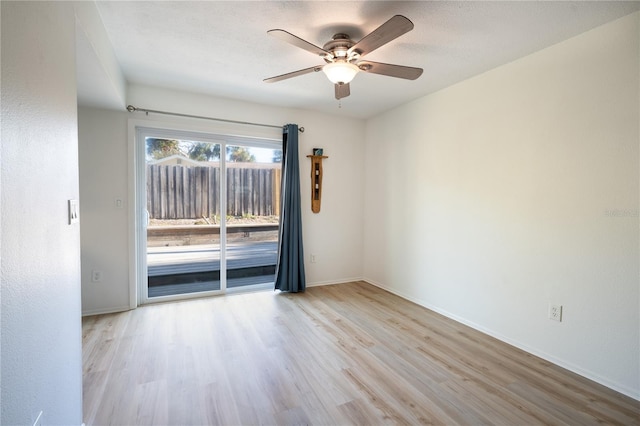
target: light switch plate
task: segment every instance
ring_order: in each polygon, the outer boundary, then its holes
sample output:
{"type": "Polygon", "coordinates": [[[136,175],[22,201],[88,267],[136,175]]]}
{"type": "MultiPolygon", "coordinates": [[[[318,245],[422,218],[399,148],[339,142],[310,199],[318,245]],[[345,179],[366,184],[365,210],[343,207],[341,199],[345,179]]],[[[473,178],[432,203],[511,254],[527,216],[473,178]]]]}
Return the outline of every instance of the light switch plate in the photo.
{"type": "Polygon", "coordinates": [[[71,199],[73,200],[68,200],[68,216],[69,224],[72,224],[79,223],[79,204],[78,200],[71,199]]]}

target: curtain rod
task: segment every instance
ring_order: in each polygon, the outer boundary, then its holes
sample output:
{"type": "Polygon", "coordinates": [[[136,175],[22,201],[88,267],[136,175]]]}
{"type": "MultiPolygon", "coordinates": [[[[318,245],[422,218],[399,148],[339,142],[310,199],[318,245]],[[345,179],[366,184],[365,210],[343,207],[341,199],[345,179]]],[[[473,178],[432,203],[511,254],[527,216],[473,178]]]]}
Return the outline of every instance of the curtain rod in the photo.
{"type": "MultiPolygon", "coordinates": [[[[208,120],[230,123],[236,124],[240,124],[264,127],[275,128],[281,129],[285,126],[280,126],[267,124],[248,122],[225,119],[210,117],[178,113],[138,108],[129,104],[126,109],[130,112],[140,112],[161,114],[182,117],[201,119],[208,120]]],[[[299,132],[304,133],[304,127],[299,127],[299,132]]]]}

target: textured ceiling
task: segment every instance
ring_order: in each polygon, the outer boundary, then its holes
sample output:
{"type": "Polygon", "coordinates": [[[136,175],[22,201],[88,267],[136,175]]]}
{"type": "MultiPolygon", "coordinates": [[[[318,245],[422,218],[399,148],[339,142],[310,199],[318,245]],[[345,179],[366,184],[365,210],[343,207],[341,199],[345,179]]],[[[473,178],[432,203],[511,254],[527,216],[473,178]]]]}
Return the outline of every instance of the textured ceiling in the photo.
{"type": "Polygon", "coordinates": [[[640,9],[640,2],[527,2],[367,1],[363,2],[321,1],[213,1],[191,2],[141,1],[96,2],[105,27],[125,77],[129,83],[156,86],[280,106],[307,109],[362,118],[366,118],[524,56],[640,9]],[[277,28],[284,29],[320,47],[336,32],[346,32],[356,41],[396,14],[406,15],[416,25],[413,30],[368,55],[369,60],[424,68],[424,73],[418,80],[410,81],[360,72],[351,84],[351,96],[342,100],[341,109],[334,97],[333,86],[322,73],[314,73],[271,84],[263,83],[265,78],[321,64],[322,60],[307,52],[267,35],[267,30],[277,28]]]}

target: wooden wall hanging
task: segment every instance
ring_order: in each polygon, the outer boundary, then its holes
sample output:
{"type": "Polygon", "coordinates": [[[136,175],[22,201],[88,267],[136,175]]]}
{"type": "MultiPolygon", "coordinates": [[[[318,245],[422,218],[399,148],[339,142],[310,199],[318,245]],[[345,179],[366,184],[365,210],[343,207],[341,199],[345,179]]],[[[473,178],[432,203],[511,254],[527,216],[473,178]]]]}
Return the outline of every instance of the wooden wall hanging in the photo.
{"type": "Polygon", "coordinates": [[[320,212],[321,203],[322,187],[322,161],[324,158],[328,158],[328,156],[320,155],[309,155],[306,157],[311,158],[311,206],[312,212],[316,213],[320,212]]]}

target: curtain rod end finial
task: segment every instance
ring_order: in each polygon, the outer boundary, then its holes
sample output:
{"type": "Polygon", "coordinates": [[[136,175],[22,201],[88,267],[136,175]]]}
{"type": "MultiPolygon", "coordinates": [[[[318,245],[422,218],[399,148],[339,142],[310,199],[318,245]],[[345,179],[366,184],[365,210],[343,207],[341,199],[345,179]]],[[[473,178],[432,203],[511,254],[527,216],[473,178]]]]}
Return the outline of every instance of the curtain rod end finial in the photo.
{"type": "Polygon", "coordinates": [[[133,112],[137,109],[134,106],[130,105],[129,104],[126,108],[128,112],[133,112]]]}

